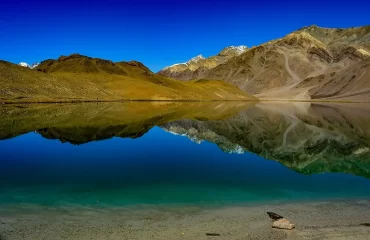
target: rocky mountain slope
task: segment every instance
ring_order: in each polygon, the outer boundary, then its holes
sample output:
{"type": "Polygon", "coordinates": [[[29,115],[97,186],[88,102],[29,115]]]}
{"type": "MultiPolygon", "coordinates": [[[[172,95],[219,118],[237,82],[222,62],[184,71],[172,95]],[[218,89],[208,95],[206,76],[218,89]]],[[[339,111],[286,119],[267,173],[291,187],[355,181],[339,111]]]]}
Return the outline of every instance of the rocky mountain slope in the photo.
{"type": "Polygon", "coordinates": [[[215,79],[222,80],[235,85],[241,89],[262,99],[330,99],[343,100],[370,101],[370,26],[351,28],[321,28],[317,26],[310,26],[298,30],[280,39],[271,41],[256,47],[250,48],[240,55],[230,58],[226,61],[206,69],[202,67],[184,70],[180,69],[173,69],[170,73],[164,69],[160,73],[164,75],[184,80],[193,79],[215,79]]]}
{"type": "Polygon", "coordinates": [[[195,79],[203,73],[209,70],[214,68],[219,65],[226,62],[233,57],[238,56],[245,52],[248,48],[245,46],[231,46],[224,49],[219,53],[217,55],[206,58],[201,55],[195,57],[185,63],[174,64],[174,65],[167,67],[160,71],[159,74],[173,78],[183,80],[190,80],[195,79]]]}
{"type": "Polygon", "coordinates": [[[0,102],[56,102],[91,101],[134,100],[250,100],[256,99],[232,85],[221,81],[207,81],[203,80],[184,82],[175,80],[153,73],[146,67],[142,63],[134,61],[128,62],[114,62],[107,60],[88,57],[77,54],[73,54],[69,56],[63,56],[55,60],[46,60],[42,62],[34,69],[20,66],[4,61],[0,61],[0,102]]]}

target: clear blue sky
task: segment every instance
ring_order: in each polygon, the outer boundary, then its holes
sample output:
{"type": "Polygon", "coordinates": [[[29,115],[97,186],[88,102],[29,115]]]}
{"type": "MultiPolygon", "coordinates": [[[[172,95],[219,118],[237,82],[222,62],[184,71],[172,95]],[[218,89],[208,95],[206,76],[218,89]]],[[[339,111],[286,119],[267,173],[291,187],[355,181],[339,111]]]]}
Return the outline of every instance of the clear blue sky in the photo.
{"type": "Polygon", "coordinates": [[[142,62],[152,70],[157,71],[166,66],[185,61],[198,54],[209,56],[218,53],[222,48],[232,45],[242,45],[253,46],[282,36],[301,27],[314,24],[324,27],[350,27],[370,24],[370,0],[334,1],[330,2],[324,1],[256,1],[229,0],[225,1],[187,0],[172,1],[168,0],[132,0],[128,1],[108,0],[72,0],[0,0],[0,59],[16,63],[23,61],[30,63],[69,54],[76,53],[118,61],[125,60],[137,60],[142,62]]]}

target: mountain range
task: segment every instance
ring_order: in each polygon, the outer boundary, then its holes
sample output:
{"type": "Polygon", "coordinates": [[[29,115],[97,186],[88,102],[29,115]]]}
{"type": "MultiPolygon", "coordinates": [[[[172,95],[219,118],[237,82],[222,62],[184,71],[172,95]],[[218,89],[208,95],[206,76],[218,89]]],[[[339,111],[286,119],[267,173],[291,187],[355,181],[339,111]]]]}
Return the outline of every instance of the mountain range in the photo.
{"type": "Polygon", "coordinates": [[[261,99],[274,100],[290,99],[301,100],[315,100],[370,101],[370,26],[350,28],[322,28],[315,25],[302,28],[281,38],[250,48],[244,47],[240,48],[232,47],[222,50],[219,54],[206,58],[199,56],[183,64],[178,64],[162,69],[158,74],[185,81],[195,79],[205,79],[222,80],[237,86],[244,91],[261,99]],[[231,54],[225,53],[230,50],[231,54]]]}
{"type": "Polygon", "coordinates": [[[184,63],[178,63],[154,73],[138,61],[118,62],[75,54],[47,60],[32,65],[22,62],[18,65],[0,60],[0,102],[59,102],[137,100],[193,100],[197,101],[228,100],[301,100],[370,102],[370,26],[347,28],[323,28],[315,25],[302,28],[283,37],[251,48],[244,46],[229,46],[210,58],[199,55],[184,63]]]}
{"type": "Polygon", "coordinates": [[[66,102],[89,101],[146,100],[186,100],[201,101],[224,100],[256,100],[256,98],[247,94],[236,87],[223,81],[196,80],[192,81],[184,82],[168,78],[154,73],[141,63],[136,61],[124,62],[114,62],[107,60],[85,56],[78,54],[73,54],[68,56],[62,56],[57,59],[50,59],[42,61],[39,65],[32,69],[27,65],[21,66],[4,61],[0,61],[0,102],[8,103],[17,102],[66,102]]]}

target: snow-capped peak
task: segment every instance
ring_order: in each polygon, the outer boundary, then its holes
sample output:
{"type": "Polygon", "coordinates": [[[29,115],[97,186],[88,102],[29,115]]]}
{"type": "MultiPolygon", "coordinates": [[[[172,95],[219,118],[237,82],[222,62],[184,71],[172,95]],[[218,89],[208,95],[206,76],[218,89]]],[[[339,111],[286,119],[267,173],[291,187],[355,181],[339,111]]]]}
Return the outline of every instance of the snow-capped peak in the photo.
{"type": "Polygon", "coordinates": [[[205,59],[205,57],[201,55],[197,55],[199,56],[194,57],[187,62],[183,63],[179,63],[163,68],[163,70],[171,69],[173,67],[181,65],[188,66],[189,66],[190,63],[196,63],[201,60],[205,59]]]}
{"type": "Polygon", "coordinates": [[[229,47],[235,50],[236,52],[237,50],[237,53],[241,54],[245,52],[248,48],[247,46],[241,45],[239,46],[233,46],[229,47]]]}
{"type": "Polygon", "coordinates": [[[30,65],[25,62],[21,62],[17,65],[24,67],[30,68],[30,65]]]}
{"type": "Polygon", "coordinates": [[[17,65],[24,67],[30,68],[31,69],[35,68],[40,64],[38,63],[37,62],[30,65],[28,63],[24,62],[21,62],[17,65]]]}
{"type": "Polygon", "coordinates": [[[205,59],[205,56],[204,58],[201,54],[197,56],[192,58],[189,62],[198,62],[200,60],[205,59]]]}
{"type": "Polygon", "coordinates": [[[30,65],[30,67],[31,69],[36,68],[39,64],[40,63],[36,62],[30,65]]]}
{"type": "Polygon", "coordinates": [[[243,45],[239,46],[231,46],[227,47],[220,52],[219,55],[224,56],[233,56],[237,55],[237,56],[242,54],[243,53],[248,50],[248,47],[246,46],[243,45]]]}

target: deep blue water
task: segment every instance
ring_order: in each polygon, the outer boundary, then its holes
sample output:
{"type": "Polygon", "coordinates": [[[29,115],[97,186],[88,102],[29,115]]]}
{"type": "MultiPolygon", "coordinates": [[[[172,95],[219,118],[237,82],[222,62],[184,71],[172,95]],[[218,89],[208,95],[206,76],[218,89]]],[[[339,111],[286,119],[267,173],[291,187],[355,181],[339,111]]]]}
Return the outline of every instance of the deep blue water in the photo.
{"type": "Polygon", "coordinates": [[[292,170],[276,161],[265,159],[253,153],[233,154],[223,152],[216,144],[208,142],[196,143],[185,137],[173,135],[155,126],[142,137],[136,139],[115,137],[107,140],[94,141],[80,145],[75,145],[45,138],[35,132],[0,141],[0,204],[8,204],[29,203],[51,205],[79,204],[105,206],[122,206],[140,204],[180,204],[193,205],[242,204],[278,201],[292,201],[329,199],[370,198],[370,180],[364,177],[340,173],[330,173],[305,175],[292,170]]]}

